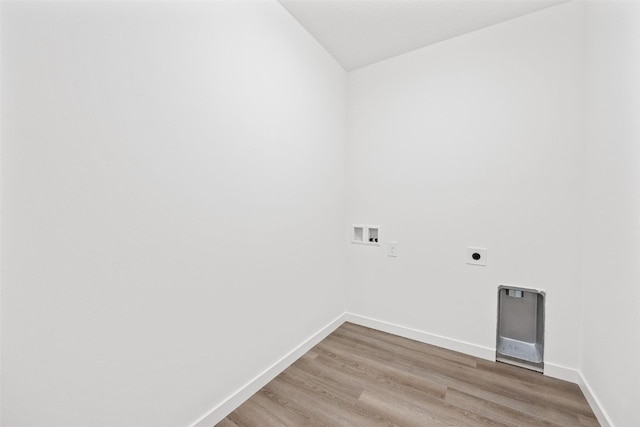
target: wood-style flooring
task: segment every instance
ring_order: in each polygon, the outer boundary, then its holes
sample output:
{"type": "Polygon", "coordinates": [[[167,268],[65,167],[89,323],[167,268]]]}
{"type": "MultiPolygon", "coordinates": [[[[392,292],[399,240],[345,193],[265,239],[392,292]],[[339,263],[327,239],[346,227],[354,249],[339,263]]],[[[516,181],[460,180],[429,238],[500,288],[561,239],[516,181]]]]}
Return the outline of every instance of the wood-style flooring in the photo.
{"type": "Polygon", "coordinates": [[[218,427],[254,426],[258,427],[283,426],[511,426],[515,427],[538,426],[599,426],[597,420],[577,385],[548,377],[525,369],[484,360],[349,323],[345,323],[219,423],[218,427]]]}

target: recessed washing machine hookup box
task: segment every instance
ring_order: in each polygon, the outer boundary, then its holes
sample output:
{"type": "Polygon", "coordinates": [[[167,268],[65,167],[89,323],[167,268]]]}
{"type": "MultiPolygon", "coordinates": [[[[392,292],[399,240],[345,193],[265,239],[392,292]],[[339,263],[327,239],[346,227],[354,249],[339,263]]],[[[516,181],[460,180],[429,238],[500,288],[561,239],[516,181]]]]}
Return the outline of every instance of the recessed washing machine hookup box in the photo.
{"type": "Polygon", "coordinates": [[[496,360],[537,371],[543,372],[544,364],[544,311],[545,295],[543,291],[502,285],[498,289],[498,315],[496,360]]]}

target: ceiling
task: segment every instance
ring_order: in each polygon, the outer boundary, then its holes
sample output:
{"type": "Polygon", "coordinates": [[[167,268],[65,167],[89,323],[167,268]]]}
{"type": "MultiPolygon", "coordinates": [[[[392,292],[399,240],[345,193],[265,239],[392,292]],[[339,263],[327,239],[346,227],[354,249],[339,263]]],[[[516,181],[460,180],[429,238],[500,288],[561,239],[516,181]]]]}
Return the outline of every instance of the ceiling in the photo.
{"type": "Polygon", "coordinates": [[[432,44],[486,27],[561,3],[567,0],[279,0],[294,18],[348,71],[358,68],[432,44]]]}

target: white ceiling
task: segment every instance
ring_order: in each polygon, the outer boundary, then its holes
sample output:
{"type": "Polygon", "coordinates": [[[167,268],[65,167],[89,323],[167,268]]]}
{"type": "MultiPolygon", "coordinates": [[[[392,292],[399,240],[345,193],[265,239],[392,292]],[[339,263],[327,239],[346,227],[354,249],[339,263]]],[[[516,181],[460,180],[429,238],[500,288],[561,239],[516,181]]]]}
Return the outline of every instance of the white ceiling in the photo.
{"type": "Polygon", "coordinates": [[[419,48],[467,33],[564,2],[565,0],[278,0],[291,13],[346,70],[352,70],[419,48]]]}

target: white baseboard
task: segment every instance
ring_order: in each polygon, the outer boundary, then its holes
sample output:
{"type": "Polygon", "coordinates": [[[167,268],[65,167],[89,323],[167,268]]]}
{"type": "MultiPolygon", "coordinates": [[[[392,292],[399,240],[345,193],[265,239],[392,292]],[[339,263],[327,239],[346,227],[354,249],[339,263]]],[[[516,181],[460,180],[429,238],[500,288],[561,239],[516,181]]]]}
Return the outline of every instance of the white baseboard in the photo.
{"type": "Polygon", "coordinates": [[[547,376],[558,379],[574,383],[575,384],[579,384],[580,378],[580,372],[577,370],[548,362],[544,362],[544,375],[547,376]]]}
{"type": "Polygon", "coordinates": [[[591,387],[580,371],[578,384],[586,399],[594,413],[599,422],[602,427],[614,427],[614,425],[607,413],[604,409],[599,400],[596,396],[591,387]]]}
{"type": "Polygon", "coordinates": [[[250,397],[267,384],[304,354],[344,323],[346,315],[342,314],[291,351],[253,379],[248,383],[225,400],[216,406],[189,427],[212,427],[218,423],[250,397]]]}
{"type": "Polygon", "coordinates": [[[345,313],[345,320],[352,323],[378,330],[421,342],[474,356],[487,360],[495,361],[495,348],[490,348],[433,334],[410,328],[351,313],[345,313]]]}

